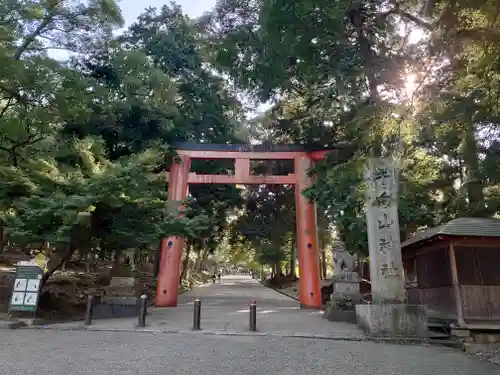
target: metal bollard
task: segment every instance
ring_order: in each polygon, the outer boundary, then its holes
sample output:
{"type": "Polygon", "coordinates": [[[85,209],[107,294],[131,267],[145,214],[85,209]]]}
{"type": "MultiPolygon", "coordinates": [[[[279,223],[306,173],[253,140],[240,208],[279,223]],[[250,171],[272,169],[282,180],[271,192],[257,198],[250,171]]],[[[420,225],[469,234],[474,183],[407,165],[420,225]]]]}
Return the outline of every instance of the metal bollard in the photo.
{"type": "Polygon", "coordinates": [[[257,330],[256,325],[256,302],[255,300],[251,300],[249,306],[249,310],[250,314],[249,319],[249,330],[251,331],[255,331],[257,330]]]}
{"type": "Polygon", "coordinates": [[[138,327],[145,327],[146,325],[147,305],[147,299],[148,295],[144,294],[140,296],[140,308],[138,320],[138,327]]]}
{"type": "Polygon", "coordinates": [[[92,324],[93,306],[93,302],[94,296],[90,294],[88,296],[86,308],[85,313],[84,321],[84,325],[89,326],[92,324]]]}
{"type": "Polygon", "coordinates": [[[200,330],[201,328],[201,300],[198,298],[197,297],[194,301],[193,321],[193,330],[200,330]]]}

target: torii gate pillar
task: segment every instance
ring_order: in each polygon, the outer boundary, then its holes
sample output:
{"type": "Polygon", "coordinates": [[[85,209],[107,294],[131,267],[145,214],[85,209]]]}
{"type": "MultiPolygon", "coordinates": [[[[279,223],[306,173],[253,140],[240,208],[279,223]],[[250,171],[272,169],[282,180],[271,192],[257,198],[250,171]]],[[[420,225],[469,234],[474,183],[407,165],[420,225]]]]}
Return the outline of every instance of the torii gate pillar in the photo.
{"type": "Polygon", "coordinates": [[[300,271],[299,276],[299,281],[300,299],[301,307],[314,308],[321,308],[322,304],[320,280],[320,271],[318,253],[318,243],[317,224],[316,205],[303,195],[302,191],[313,185],[313,179],[308,173],[309,169],[313,166],[313,161],[306,155],[302,155],[295,158],[295,172],[297,181],[295,186],[296,204],[296,217],[297,239],[298,254],[300,271]]]}
{"type": "MultiPolygon", "coordinates": [[[[184,242],[184,237],[178,236],[170,236],[163,239],[161,245],[159,270],[157,280],[156,300],[155,302],[156,306],[167,307],[177,306],[180,278],[181,259],[184,242]]],[[[172,203],[172,209],[176,209],[181,208],[181,202],[187,198],[188,190],[188,177],[191,163],[191,159],[188,156],[180,155],[180,163],[173,162],[169,172],[169,178],[168,197],[169,203],[172,203]]]]}
{"type": "MultiPolygon", "coordinates": [[[[180,159],[174,162],[170,168],[169,177],[168,199],[174,207],[179,207],[181,202],[187,197],[189,184],[276,184],[295,185],[296,207],[297,242],[300,273],[300,299],[301,307],[310,308],[322,308],[316,216],[316,209],[315,204],[305,197],[302,192],[313,185],[313,180],[308,173],[316,160],[322,160],[331,150],[308,151],[299,146],[281,146],[272,151],[260,150],[256,147],[249,150],[247,145],[193,145],[185,144],[177,149],[180,159]],[[191,159],[235,159],[235,175],[202,175],[190,172],[191,159]],[[250,160],[294,160],[294,172],[285,176],[281,175],[254,175],[250,173],[250,160]]],[[[184,244],[184,238],[179,236],[170,236],[162,240],[159,267],[156,296],[156,307],[169,307],[177,305],[180,276],[181,256],[184,244]]]]}

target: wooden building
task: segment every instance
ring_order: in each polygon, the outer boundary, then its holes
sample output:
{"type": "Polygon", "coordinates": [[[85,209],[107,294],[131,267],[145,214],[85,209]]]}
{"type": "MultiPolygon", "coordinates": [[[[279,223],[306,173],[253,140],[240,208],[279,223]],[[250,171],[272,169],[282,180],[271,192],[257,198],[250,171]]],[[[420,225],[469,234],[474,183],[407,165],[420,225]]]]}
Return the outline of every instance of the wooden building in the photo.
{"type": "Polygon", "coordinates": [[[500,219],[458,218],[442,225],[422,232],[402,243],[402,253],[405,270],[408,304],[424,304],[427,308],[430,322],[455,322],[460,328],[471,329],[500,329],[500,219]]]}

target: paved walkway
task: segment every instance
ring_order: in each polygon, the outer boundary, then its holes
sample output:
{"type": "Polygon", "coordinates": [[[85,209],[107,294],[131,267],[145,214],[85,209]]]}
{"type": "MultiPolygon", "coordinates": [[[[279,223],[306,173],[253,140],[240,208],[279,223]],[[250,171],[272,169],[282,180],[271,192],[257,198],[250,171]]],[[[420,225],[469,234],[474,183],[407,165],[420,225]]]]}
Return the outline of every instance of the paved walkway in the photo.
{"type": "MultiPolygon", "coordinates": [[[[364,337],[354,324],[329,322],[322,318],[322,311],[301,309],[297,301],[264,286],[247,276],[225,276],[220,283],[203,285],[181,295],[178,307],[172,308],[150,308],[148,311],[146,331],[184,331],[191,330],[193,323],[193,300],[199,297],[202,301],[201,326],[203,332],[234,334],[245,333],[249,331],[249,300],[257,300],[257,329],[259,334],[270,334],[300,336],[312,336],[329,338],[360,339],[364,337]]],[[[94,330],[136,330],[137,321],[136,317],[110,320],[94,320],[90,328],[94,330]]],[[[73,329],[83,327],[81,322],[49,325],[48,328],[59,329],[73,329]]]]}

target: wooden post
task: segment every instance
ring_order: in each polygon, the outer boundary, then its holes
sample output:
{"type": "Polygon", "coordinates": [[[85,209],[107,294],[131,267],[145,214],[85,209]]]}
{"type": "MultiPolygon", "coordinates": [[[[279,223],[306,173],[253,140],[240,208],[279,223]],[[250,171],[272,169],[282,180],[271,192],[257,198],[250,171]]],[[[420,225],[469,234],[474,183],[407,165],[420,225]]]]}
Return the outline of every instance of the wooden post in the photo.
{"type": "Polygon", "coordinates": [[[458,324],[463,327],[465,326],[463,307],[461,292],[458,276],[456,261],[455,251],[454,246],[454,240],[450,244],[448,251],[449,255],[450,266],[451,270],[452,282],[454,293],[456,307],[458,324]]]}

